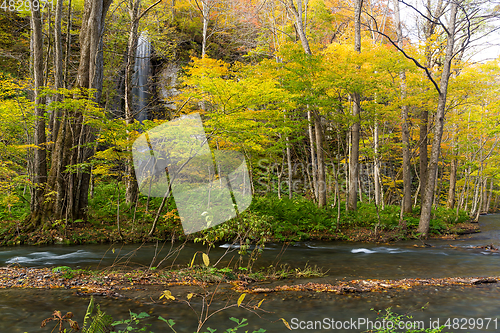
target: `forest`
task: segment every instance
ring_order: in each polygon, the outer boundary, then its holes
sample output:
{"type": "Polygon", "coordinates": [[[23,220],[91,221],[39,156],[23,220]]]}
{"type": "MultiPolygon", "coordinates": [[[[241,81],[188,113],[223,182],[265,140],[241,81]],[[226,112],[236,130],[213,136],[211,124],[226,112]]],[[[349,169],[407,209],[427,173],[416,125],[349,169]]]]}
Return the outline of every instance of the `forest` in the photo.
{"type": "Polygon", "coordinates": [[[500,203],[500,163],[498,156],[500,101],[497,85],[499,70],[497,57],[478,59],[498,29],[499,5],[491,1],[433,0],[419,2],[364,0],[177,0],[167,1],[130,0],[6,1],[0,1],[0,227],[2,244],[75,244],[99,242],[187,239],[212,243],[236,239],[247,244],[310,239],[382,240],[435,237],[478,231],[467,222],[477,222],[480,215],[497,210],[500,203]],[[200,114],[211,151],[236,151],[243,155],[249,173],[253,200],[250,207],[229,222],[185,236],[173,196],[150,196],[139,188],[132,153],[134,142],[145,132],[189,114],[200,114]]]}

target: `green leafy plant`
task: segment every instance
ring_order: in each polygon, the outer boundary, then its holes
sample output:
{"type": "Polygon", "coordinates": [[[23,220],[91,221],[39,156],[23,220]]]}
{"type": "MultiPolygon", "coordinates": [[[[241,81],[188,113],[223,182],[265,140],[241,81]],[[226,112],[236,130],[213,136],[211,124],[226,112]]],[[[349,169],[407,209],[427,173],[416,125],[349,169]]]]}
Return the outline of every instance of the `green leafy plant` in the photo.
{"type": "MultiPolygon", "coordinates": [[[[139,324],[141,324],[141,320],[150,317],[148,313],[142,312],[138,314],[134,313],[135,312],[130,311],[130,318],[128,319],[121,320],[112,322],[111,324],[112,326],[125,325],[127,326],[122,330],[114,331],[111,332],[121,333],[134,332],[146,332],[147,328],[148,327],[152,325],[150,324],[146,324],[146,325],[142,327],[138,327],[139,324]]],[[[152,333],[151,330],[150,333],[152,333]]]]}
{"type": "MultiPolygon", "coordinates": [[[[244,318],[240,320],[236,318],[232,317],[231,316],[230,320],[236,323],[236,326],[225,330],[224,333],[233,333],[238,331],[239,329],[248,325],[247,319],[244,318]]],[[[175,323],[172,319],[168,319],[168,320],[160,316],[159,316],[158,320],[159,319],[165,322],[171,328],[173,332],[178,332],[172,327],[176,324],[175,323]]],[[[217,329],[208,328],[202,333],[213,333],[217,331],[217,329]]],[[[252,331],[252,333],[263,333],[268,332],[264,329],[260,328],[260,329],[252,331]]]]}
{"type": "Polygon", "coordinates": [[[73,278],[76,272],[76,270],[74,270],[67,266],[59,266],[52,269],[52,272],[57,273],[62,273],[61,277],[65,279],[69,279],[73,278]]]}
{"type": "Polygon", "coordinates": [[[74,270],[67,266],[59,266],[52,269],[53,274],[54,273],[61,273],[61,277],[65,279],[72,279],[76,275],[81,273],[85,271],[81,269],[74,270]]]}
{"type": "MultiPolygon", "coordinates": [[[[403,327],[407,327],[406,325],[409,321],[413,320],[413,316],[406,314],[403,315],[393,312],[390,307],[383,311],[379,310],[377,311],[372,308],[372,311],[376,311],[380,315],[382,312],[382,316],[378,317],[377,316],[377,320],[387,323],[393,323],[391,324],[386,324],[385,327],[379,329],[366,331],[370,333],[385,333],[402,332],[399,328],[399,324],[401,323],[403,327]]],[[[437,328],[419,328],[419,327],[407,329],[404,333],[440,333],[445,327],[444,325],[437,328]]],[[[422,306],[422,311],[424,308],[422,306]]]]}

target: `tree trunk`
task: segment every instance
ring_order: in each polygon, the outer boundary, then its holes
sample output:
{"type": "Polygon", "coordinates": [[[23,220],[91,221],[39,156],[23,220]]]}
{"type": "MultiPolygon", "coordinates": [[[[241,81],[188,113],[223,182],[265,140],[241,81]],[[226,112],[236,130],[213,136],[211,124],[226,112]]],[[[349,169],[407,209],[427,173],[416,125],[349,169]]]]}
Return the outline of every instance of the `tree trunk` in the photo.
{"type": "Polygon", "coordinates": [[[72,0],[69,0],[68,7],[67,21],[68,19],[66,34],[67,32],[66,43],[66,51],[64,63],[64,81],[65,87],[68,87],[69,83],[68,72],[68,68],[69,64],[71,40],[72,14],[72,0]]]}
{"type": "Polygon", "coordinates": [[[327,190],[325,172],[325,166],[323,146],[323,133],[321,123],[320,115],[316,112],[314,114],[315,123],[316,141],[317,162],[318,200],[318,207],[322,207],[326,206],[326,194],[327,190]]]}
{"type": "MultiPolygon", "coordinates": [[[[132,0],[129,4],[129,16],[131,23],[127,48],[127,54],[124,85],[125,83],[125,120],[127,125],[130,125],[134,123],[134,111],[140,111],[138,110],[133,110],[132,95],[132,78],[135,60],[137,45],[139,21],[138,17],[141,0],[132,0]]],[[[127,159],[126,176],[127,183],[125,199],[128,204],[134,203],[137,199],[138,195],[138,186],[133,165],[132,156],[127,159]]],[[[133,140],[129,137],[129,141],[133,140]]]]}
{"type": "MultiPolygon", "coordinates": [[[[93,133],[89,125],[85,124],[85,115],[80,111],[64,113],[52,156],[52,160],[46,193],[56,192],[56,200],[45,200],[43,208],[39,210],[34,210],[25,222],[26,229],[37,229],[53,219],[67,218],[73,220],[86,218],[90,173],[87,163],[93,152],[93,148],[89,145],[94,139],[93,133]],[[67,167],[71,167],[72,171],[66,171],[67,167]]],[[[80,36],[80,43],[81,49],[77,80],[77,86],[83,89],[94,89],[95,93],[92,99],[98,103],[102,92],[102,38],[105,17],[112,0],[85,0],[80,36]]],[[[88,98],[84,91],[83,96],[75,96],[75,98],[88,98]]]]}
{"type": "Polygon", "coordinates": [[[471,166],[469,165],[468,169],[464,178],[465,178],[465,183],[462,189],[460,197],[460,204],[458,209],[463,209],[465,204],[465,208],[467,206],[466,202],[468,197],[469,184],[470,180],[471,170],[471,166]]]}
{"type": "Polygon", "coordinates": [[[33,66],[34,88],[34,113],[35,117],[34,136],[34,145],[36,146],[34,150],[33,177],[33,185],[31,205],[32,218],[38,219],[37,215],[43,214],[42,207],[44,200],[44,194],[47,178],[46,147],[45,125],[43,104],[44,100],[40,95],[40,90],[43,85],[43,51],[42,22],[40,10],[32,10],[31,15],[33,50],[33,66]]]}
{"type": "Polygon", "coordinates": [[[314,130],[312,126],[312,121],[313,121],[310,109],[308,108],[307,112],[308,122],[308,130],[310,146],[311,160],[311,166],[312,172],[311,170],[312,175],[314,200],[318,200],[319,195],[318,190],[319,186],[318,185],[317,172],[316,151],[315,149],[314,130]]]}
{"type": "Polygon", "coordinates": [[[486,179],[482,179],[484,178],[482,176],[479,181],[478,188],[478,198],[476,204],[476,208],[474,216],[474,222],[478,222],[482,207],[483,203],[484,195],[483,196],[485,186],[486,184],[486,179]]]}
{"type": "MultiPolygon", "coordinates": [[[[349,159],[349,187],[348,210],[353,211],[357,210],[357,182],[359,170],[359,154],[360,132],[360,124],[361,98],[359,93],[355,92],[353,95],[353,102],[352,115],[354,119],[354,123],[351,128],[351,153],[349,159]]],[[[361,13],[363,2],[363,0],[356,0],[355,5],[355,15],[354,19],[355,31],[355,43],[354,47],[356,52],[361,53],[361,13]]]]}
{"type": "Polygon", "coordinates": [[[63,4],[63,0],[58,0],[56,10],[55,16],[54,39],[55,52],[54,53],[54,64],[55,86],[56,89],[63,88],[64,84],[63,83],[63,56],[62,33],[62,26],[63,4]]]}
{"type": "Polygon", "coordinates": [[[382,202],[381,197],[382,190],[381,188],[380,177],[380,168],[379,145],[379,127],[378,122],[379,121],[375,120],[374,137],[374,183],[375,199],[375,203],[379,208],[382,202]]]}
{"type": "Polygon", "coordinates": [[[450,170],[449,191],[448,190],[447,206],[448,208],[453,209],[455,206],[455,202],[456,182],[456,176],[458,164],[457,158],[453,158],[451,162],[450,170]]]}
{"type": "Polygon", "coordinates": [[[359,202],[362,203],[363,201],[363,193],[364,193],[363,189],[363,185],[361,181],[361,180],[363,173],[363,169],[362,165],[359,165],[359,169],[357,183],[358,181],[359,198],[359,202]]]}
{"type": "Polygon", "coordinates": [[[426,185],[422,192],[425,192],[421,213],[418,230],[422,237],[426,238],[428,234],[430,223],[433,198],[434,188],[436,180],[436,172],[438,165],[442,138],[444,125],[444,120],[449,79],[451,71],[451,64],[453,57],[453,53],[455,41],[455,36],[457,8],[457,3],[453,2],[451,8],[447,40],[446,53],[443,70],[440,82],[438,104],[435,119],[435,127],[427,180],[426,185]]]}
{"type": "Polygon", "coordinates": [[[484,210],[485,213],[489,213],[491,205],[491,201],[492,197],[494,183],[493,182],[493,177],[490,181],[490,187],[488,193],[487,201],[486,202],[486,206],[484,210]]]}
{"type": "Polygon", "coordinates": [[[428,111],[422,110],[420,115],[419,134],[419,155],[420,177],[420,186],[421,190],[420,199],[421,207],[424,201],[425,192],[426,184],[428,176],[428,153],[427,149],[428,141],[427,137],[428,121],[428,111]]]}
{"type": "MultiPolygon", "coordinates": [[[[419,136],[419,158],[420,168],[421,208],[421,212],[426,193],[427,181],[429,177],[428,172],[428,149],[427,151],[428,139],[427,137],[429,124],[429,114],[427,110],[422,110],[420,115],[419,136]]],[[[431,43],[430,41],[434,34],[436,27],[438,24],[438,20],[432,20],[428,19],[423,28],[426,44],[424,54],[426,58],[426,68],[432,68],[433,64],[431,48],[431,43]]],[[[428,18],[439,18],[443,15],[444,9],[442,0],[438,0],[433,14],[431,0],[427,0],[426,10],[428,18]]]]}
{"type": "MultiPolygon", "coordinates": [[[[309,136],[311,148],[311,159],[315,198],[317,199],[319,208],[326,205],[326,184],[324,158],[324,154],[322,148],[322,137],[321,126],[319,118],[319,114],[314,113],[316,148],[316,158],[314,151],[314,137],[312,127],[312,117],[311,112],[308,108],[307,112],[309,124],[309,136]]],[[[294,18],[296,31],[305,53],[311,55],[312,53],[310,48],[305,30],[304,23],[302,18],[303,14],[302,9],[302,2],[299,0],[296,7],[293,0],[288,0],[287,2],[283,2],[288,10],[291,12],[294,18]]]]}
{"type": "MultiPolygon", "coordinates": [[[[61,29],[62,29],[63,0],[58,0],[57,2],[55,18],[54,37],[54,43],[55,47],[54,56],[54,63],[55,89],[59,89],[64,88],[63,65],[63,56],[62,33],[61,29]]],[[[51,141],[56,143],[57,139],[57,135],[59,131],[60,120],[61,112],[58,110],[54,110],[52,114],[52,128],[51,141]]],[[[57,102],[62,100],[62,96],[58,94],[55,98],[56,103],[57,102]]]]}
{"type": "MultiPolygon", "coordinates": [[[[404,103],[401,108],[402,130],[403,179],[403,196],[401,208],[402,213],[401,215],[412,212],[411,187],[412,183],[411,174],[410,141],[409,127],[408,122],[408,105],[406,105],[404,101],[406,98],[407,91],[406,82],[406,74],[404,70],[399,73],[400,81],[400,90],[401,88],[400,96],[404,103]]],[[[403,41],[402,28],[400,19],[399,0],[394,0],[395,16],[395,22],[397,33],[397,43],[399,48],[403,50],[403,41]]]]}
{"type": "Polygon", "coordinates": [[[441,189],[443,181],[444,171],[441,172],[441,178],[439,175],[439,171],[440,169],[438,164],[438,167],[436,171],[436,182],[434,195],[434,199],[433,203],[434,209],[438,209],[437,208],[439,204],[441,192],[441,189]]]}
{"type": "Polygon", "coordinates": [[[208,35],[208,27],[210,12],[210,7],[208,3],[209,0],[201,0],[202,6],[202,36],[202,53],[201,51],[202,58],[204,58],[206,54],[206,50],[208,35]]]}
{"type": "Polygon", "coordinates": [[[289,138],[287,135],[286,140],[286,151],[287,155],[288,175],[288,181],[289,195],[289,199],[292,199],[293,195],[293,169],[291,153],[289,138]]]}
{"type": "Polygon", "coordinates": [[[472,217],[476,215],[477,207],[478,206],[480,189],[481,177],[478,175],[475,180],[474,189],[474,194],[472,200],[471,210],[470,214],[472,217]]]}
{"type": "Polygon", "coordinates": [[[286,6],[288,10],[290,10],[294,17],[296,31],[305,52],[307,54],[311,55],[312,53],[309,45],[307,36],[305,31],[304,24],[302,17],[302,4],[300,0],[297,3],[297,8],[292,0],[287,0],[286,6]]]}
{"type": "Polygon", "coordinates": [[[354,123],[351,128],[351,146],[349,160],[349,187],[348,194],[349,192],[348,203],[348,210],[353,211],[357,210],[357,193],[358,191],[357,186],[357,182],[359,171],[359,153],[360,131],[360,124],[359,120],[360,114],[360,96],[358,93],[354,93],[353,98],[353,103],[352,116],[356,119],[354,123]]]}
{"type": "Polygon", "coordinates": [[[43,70],[43,81],[42,85],[47,86],[48,84],[49,72],[51,72],[50,66],[50,62],[52,50],[52,14],[51,7],[48,7],[47,13],[47,17],[45,19],[44,14],[45,13],[40,14],[42,15],[42,24],[43,26],[44,22],[44,20],[48,27],[46,35],[44,37],[46,36],[47,44],[47,49],[45,59],[45,66],[43,70]]]}
{"type": "Polygon", "coordinates": [[[488,179],[485,177],[483,184],[482,191],[482,198],[481,213],[487,213],[488,197],[488,179]]]}

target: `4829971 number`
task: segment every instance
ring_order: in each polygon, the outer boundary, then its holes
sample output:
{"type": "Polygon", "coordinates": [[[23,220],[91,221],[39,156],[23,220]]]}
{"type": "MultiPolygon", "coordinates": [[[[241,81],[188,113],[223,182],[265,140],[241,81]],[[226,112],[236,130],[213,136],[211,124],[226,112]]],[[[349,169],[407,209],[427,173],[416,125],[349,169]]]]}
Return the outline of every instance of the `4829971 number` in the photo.
{"type": "Polygon", "coordinates": [[[7,11],[13,12],[15,11],[19,12],[35,10],[36,11],[45,9],[49,3],[52,11],[54,7],[53,0],[0,0],[0,9],[7,11]]]}
{"type": "Polygon", "coordinates": [[[444,325],[447,329],[455,329],[455,330],[459,329],[463,330],[472,329],[493,329],[498,330],[498,318],[448,318],[444,325]]]}

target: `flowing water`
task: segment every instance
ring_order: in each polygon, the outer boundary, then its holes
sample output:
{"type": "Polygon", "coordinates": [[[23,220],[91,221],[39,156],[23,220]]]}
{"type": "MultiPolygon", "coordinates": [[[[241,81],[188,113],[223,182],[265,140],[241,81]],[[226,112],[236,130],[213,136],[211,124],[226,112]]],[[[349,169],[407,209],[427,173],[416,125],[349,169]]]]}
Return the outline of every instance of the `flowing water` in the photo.
{"type": "MultiPolygon", "coordinates": [[[[322,293],[279,293],[267,295],[262,307],[274,313],[264,313],[259,317],[245,310],[234,308],[221,312],[210,319],[205,327],[219,328],[218,333],[232,324],[228,317],[248,318],[250,325],[244,329],[264,328],[271,332],[283,332],[287,331],[279,318],[283,318],[292,324],[292,328],[307,327],[307,321],[322,321],[322,328],[299,330],[307,332],[360,332],[367,329],[366,324],[349,330],[343,329],[335,330],[329,329],[325,322],[358,320],[376,323],[377,313],[370,308],[381,309],[391,307],[397,313],[411,313],[413,320],[422,321],[429,328],[430,322],[444,324],[447,318],[461,318],[454,327],[468,328],[463,330],[450,328],[447,332],[500,332],[500,288],[495,284],[472,287],[423,287],[405,291],[393,291],[355,295],[337,295],[322,293]],[[478,330],[479,318],[492,318],[485,330],[487,319],[483,319],[483,328],[478,330]],[[470,321],[465,326],[462,318],[470,321]]],[[[480,218],[481,233],[467,236],[453,241],[427,241],[434,247],[418,248],[413,245],[420,245],[417,240],[384,245],[365,243],[331,242],[303,242],[285,247],[281,244],[269,244],[255,265],[265,267],[287,264],[293,269],[316,265],[328,272],[328,276],[311,281],[323,283],[333,283],[341,279],[383,279],[486,276],[500,276],[500,257],[499,253],[472,247],[492,244],[500,247],[500,215],[487,215],[480,218]]],[[[173,251],[179,244],[142,245],[108,245],[23,247],[0,248],[0,265],[17,264],[30,267],[52,267],[65,265],[75,268],[134,267],[168,267],[174,265],[185,267],[197,251],[207,251],[204,246],[197,244],[188,244],[178,253],[173,251]],[[170,257],[161,262],[169,253],[170,257]]],[[[78,297],[70,290],[29,290],[5,289],[0,291],[0,332],[50,332],[39,328],[40,323],[55,309],[74,312],[77,320],[81,322],[89,297],[78,297]]],[[[150,320],[152,332],[169,332],[169,327],[155,318],[159,315],[175,320],[177,332],[193,332],[196,328],[196,315],[187,305],[175,303],[165,305],[155,304],[149,298],[149,291],[120,299],[96,298],[103,310],[117,319],[127,318],[129,309],[135,312],[148,311],[154,319],[150,320]]],[[[212,263],[228,251],[217,267],[222,267],[238,258],[235,247],[228,244],[209,250],[212,263]]],[[[212,309],[223,307],[224,303],[214,303],[212,309]]],[[[301,283],[306,281],[295,279],[285,283],[301,283]]]]}
{"type": "Polygon", "coordinates": [[[149,40],[147,32],[142,32],[138,38],[134,68],[132,95],[133,107],[136,119],[141,122],[148,119],[148,112],[147,107],[149,96],[149,82],[151,74],[151,68],[150,64],[151,54],[151,44],[149,40]]]}

